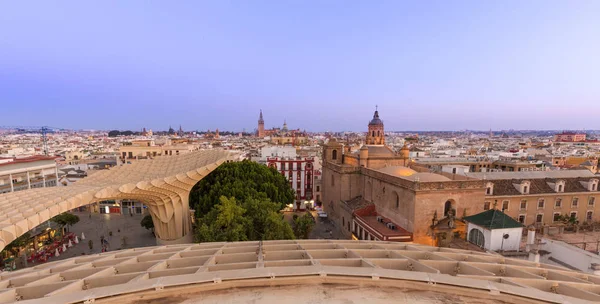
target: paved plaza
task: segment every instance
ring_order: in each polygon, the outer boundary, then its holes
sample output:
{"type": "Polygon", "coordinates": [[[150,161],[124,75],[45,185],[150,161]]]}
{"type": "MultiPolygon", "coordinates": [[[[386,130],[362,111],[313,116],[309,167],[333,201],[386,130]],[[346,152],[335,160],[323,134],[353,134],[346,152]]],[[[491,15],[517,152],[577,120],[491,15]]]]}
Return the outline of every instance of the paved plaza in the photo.
{"type": "MultiPolygon", "coordinates": [[[[90,212],[72,212],[79,217],[80,221],[69,229],[69,231],[75,233],[80,239],[82,231],[85,235],[86,239],[77,244],[67,250],[58,257],[52,257],[47,260],[50,262],[65,259],[85,254],[100,253],[102,249],[100,241],[102,235],[109,243],[109,251],[128,248],[151,246],[156,246],[156,239],[149,230],[147,230],[140,225],[140,222],[145,215],[136,215],[104,214],[92,213],[90,218],[90,212]],[[88,243],[89,239],[93,241],[93,249],[89,250],[88,243]],[[126,237],[126,243],[124,247],[122,245],[122,238],[126,237]],[[110,236],[110,231],[112,231],[112,236],[110,236]]],[[[28,266],[36,265],[40,263],[29,263],[28,266]]]]}

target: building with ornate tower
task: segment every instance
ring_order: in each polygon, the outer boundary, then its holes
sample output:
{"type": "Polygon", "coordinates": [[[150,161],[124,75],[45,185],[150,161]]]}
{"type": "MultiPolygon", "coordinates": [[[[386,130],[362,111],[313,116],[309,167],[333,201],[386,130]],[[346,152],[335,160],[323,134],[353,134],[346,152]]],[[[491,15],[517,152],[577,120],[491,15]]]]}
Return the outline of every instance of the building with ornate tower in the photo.
{"type": "Polygon", "coordinates": [[[306,132],[299,129],[289,129],[286,120],[284,120],[283,128],[276,127],[268,129],[265,129],[265,123],[263,117],[262,111],[261,109],[258,122],[257,137],[262,138],[269,137],[271,143],[277,145],[292,145],[294,146],[307,144],[308,140],[308,137],[306,132]]]}
{"type": "Polygon", "coordinates": [[[456,215],[472,215],[483,211],[483,203],[485,196],[483,181],[464,177],[458,178],[450,174],[429,172],[427,168],[415,166],[409,157],[409,148],[405,145],[398,154],[384,144],[384,126],[377,109],[368,125],[368,132],[365,145],[355,151],[333,138],[323,145],[322,203],[327,214],[341,228],[342,234],[347,238],[389,241],[413,241],[430,245],[438,243],[438,235],[455,235],[453,229],[464,229],[464,225],[456,219],[456,215]]]}
{"type": "Polygon", "coordinates": [[[266,136],[265,135],[264,121],[263,117],[262,110],[260,110],[260,114],[258,122],[258,125],[257,136],[261,138],[266,136]]]}
{"type": "Polygon", "coordinates": [[[368,128],[368,132],[366,138],[366,145],[385,145],[384,125],[383,121],[379,118],[379,114],[377,108],[374,113],[373,118],[369,123],[368,128]]]}

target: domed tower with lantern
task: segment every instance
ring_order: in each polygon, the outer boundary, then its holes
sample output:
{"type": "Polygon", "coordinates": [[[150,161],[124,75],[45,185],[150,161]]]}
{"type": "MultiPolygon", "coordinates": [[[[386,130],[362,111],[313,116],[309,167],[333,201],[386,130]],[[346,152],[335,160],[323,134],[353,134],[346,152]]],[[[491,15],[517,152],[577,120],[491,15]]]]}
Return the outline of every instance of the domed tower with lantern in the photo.
{"type": "Polygon", "coordinates": [[[377,107],[372,119],[369,123],[368,128],[368,133],[366,139],[366,145],[385,145],[384,125],[383,121],[380,119],[377,107]]]}

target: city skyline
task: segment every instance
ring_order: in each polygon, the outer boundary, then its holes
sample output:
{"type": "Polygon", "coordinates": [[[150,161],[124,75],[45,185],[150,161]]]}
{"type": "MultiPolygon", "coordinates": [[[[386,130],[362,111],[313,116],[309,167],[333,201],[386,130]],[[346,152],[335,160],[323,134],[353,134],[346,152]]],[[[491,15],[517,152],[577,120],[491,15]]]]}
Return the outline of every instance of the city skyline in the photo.
{"type": "Polygon", "coordinates": [[[377,104],[387,130],[571,130],[600,129],[599,123],[583,121],[582,115],[598,113],[600,88],[595,84],[600,75],[600,23],[597,19],[600,3],[593,1],[568,2],[548,1],[481,3],[473,1],[416,3],[382,2],[376,3],[318,2],[205,2],[151,3],[134,1],[126,3],[39,3],[33,8],[21,3],[2,3],[0,19],[0,34],[0,96],[2,125],[46,125],[68,129],[166,130],[169,124],[176,130],[181,124],[185,130],[231,130],[252,132],[256,127],[259,111],[263,110],[266,128],[281,126],[286,119],[289,128],[311,131],[363,131],[377,104]]]}

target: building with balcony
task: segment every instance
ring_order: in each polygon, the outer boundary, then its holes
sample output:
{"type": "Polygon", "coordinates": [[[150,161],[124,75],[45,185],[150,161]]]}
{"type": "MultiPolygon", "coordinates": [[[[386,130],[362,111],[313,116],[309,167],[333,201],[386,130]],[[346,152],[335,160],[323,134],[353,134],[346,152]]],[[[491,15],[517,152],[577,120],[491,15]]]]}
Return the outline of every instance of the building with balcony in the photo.
{"type": "Polygon", "coordinates": [[[20,158],[0,158],[0,193],[5,193],[28,189],[37,188],[57,186],[57,181],[59,178],[55,157],[41,156],[31,156],[20,158]]]}
{"type": "Polygon", "coordinates": [[[307,208],[306,203],[315,200],[314,192],[315,158],[311,157],[302,158],[298,157],[267,157],[266,162],[268,166],[274,168],[282,174],[289,182],[296,194],[296,201],[293,210],[303,210],[307,208]]]}

